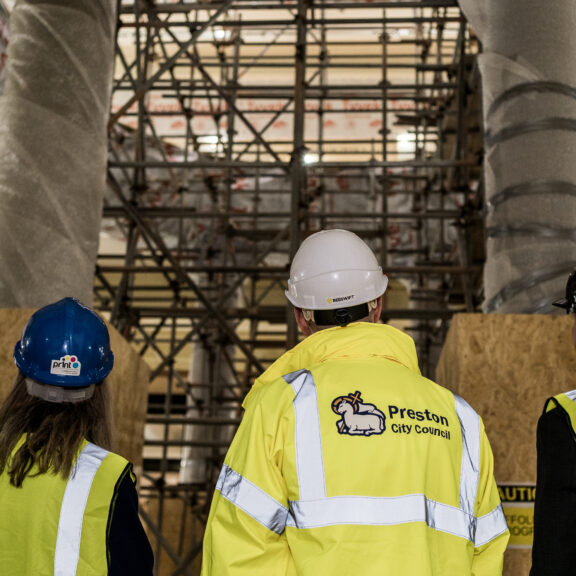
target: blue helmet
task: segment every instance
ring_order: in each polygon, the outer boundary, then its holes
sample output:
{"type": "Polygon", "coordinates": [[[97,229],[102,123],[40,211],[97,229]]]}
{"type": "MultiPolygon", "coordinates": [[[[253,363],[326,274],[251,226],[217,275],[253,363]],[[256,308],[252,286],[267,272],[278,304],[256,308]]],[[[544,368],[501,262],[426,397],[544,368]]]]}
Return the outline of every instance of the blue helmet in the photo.
{"type": "Polygon", "coordinates": [[[32,315],[24,329],[21,340],[15,345],[14,360],[20,371],[29,379],[45,384],[63,387],[83,387],[103,381],[112,369],[114,360],[110,345],[109,334],[105,323],[97,314],[74,298],[68,297],[40,309],[32,315]]]}

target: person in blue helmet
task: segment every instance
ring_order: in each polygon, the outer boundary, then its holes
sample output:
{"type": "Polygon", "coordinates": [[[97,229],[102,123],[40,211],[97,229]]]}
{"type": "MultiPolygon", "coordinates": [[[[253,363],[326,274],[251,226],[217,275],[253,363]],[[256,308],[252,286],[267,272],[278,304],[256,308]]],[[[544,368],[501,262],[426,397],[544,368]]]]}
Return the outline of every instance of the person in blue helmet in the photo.
{"type": "Polygon", "coordinates": [[[29,320],[14,351],[14,359],[19,371],[12,390],[0,409],[0,573],[12,576],[101,576],[152,576],[154,559],[151,547],[138,515],[138,500],[131,463],[111,451],[111,435],[106,378],[112,369],[114,361],[106,325],[98,315],[74,298],[65,298],[36,311],[29,320]]]}

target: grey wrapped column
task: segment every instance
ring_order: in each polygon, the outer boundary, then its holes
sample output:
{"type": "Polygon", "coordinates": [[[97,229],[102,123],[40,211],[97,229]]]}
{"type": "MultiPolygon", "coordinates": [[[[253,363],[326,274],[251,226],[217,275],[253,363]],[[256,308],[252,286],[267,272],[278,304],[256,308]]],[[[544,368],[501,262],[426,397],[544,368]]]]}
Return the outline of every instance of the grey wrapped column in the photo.
{"type": "Polygon", "coordinates": [[[482,76],[485,141],[485,186],[487,206],[487,258],[484,275],[485,297],[484,308],[485,312],[518,313],[551,313],[550,302],[563,294],[567,274],[576,264],[576,58],[576,11],[571,0],[544,2],[540,0],[460,0],[461,8],[484,46],[479,60],[482,76]]]}
{"type": "Polygon", "coordinates": [[[90,305],[98,244],[107,160],[107,123],[113,68],[113,55],[116,14],[116,0],[18,0],[10,17],[10,40],[4,89],[0,101],[0,285],[0,307],[38,307],[64,296],[75,296],[90,305]]]}

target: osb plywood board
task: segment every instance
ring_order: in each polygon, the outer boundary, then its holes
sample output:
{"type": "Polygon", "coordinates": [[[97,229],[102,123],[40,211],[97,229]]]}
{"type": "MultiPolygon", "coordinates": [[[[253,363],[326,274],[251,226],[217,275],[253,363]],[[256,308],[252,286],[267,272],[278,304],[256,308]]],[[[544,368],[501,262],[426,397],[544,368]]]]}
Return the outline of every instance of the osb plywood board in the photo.
{"type": "MultiPolygon", "coordinates": [[[[108,379],[111,398],[112,416],[114,431],[115,451],[130,460],[138,470],[141,466],[148,391],[149,368],[133,349],[113,327],[109,326],[111,345],[115,358],[114,367],[108,379]]],[[[13,358],[14,346],[21,336],[24,326],[34,311],[29,309],[0,309],[0,403],[4,400],[12,387],[17,371],[13,358]]]]}
{"type": "Polygon", "coordinates": [[[204,527],[188,503],[180,499],[172,498],[165,498],[160,506],[160,500],[141,498],[141,509],[152,522],[161,527],[161,532],[164,546],[159,546],[156,532],[148,529],[148,524],[144,523],[146,529],[155,554],[155,568],[158,576],[170,576],[176,573],[188,576],[196,576],[200,574],[202,557],[201,550],[204,527]],[[187,563],[187,568],[182,568],[181,563],[187,563]],[[165,548],[166,544],[169,548],[170,552],[165,548]],[[180,567],[181,571],[175,572],[180,567]],[[160,516],[160,507],[162,512],[160,516]]]}
{"type": "MultiPolygon", "coordinates": [[[[576,388],[576,352],[572,346],[571,332],[573,319],[564,315],[503,315],[461,314],[453,317],[437,369],[437,382],[465,398],[483,418],[494,454],[496,482],[500,485],[534,485],[536,481],[536,427],[546,399],[556,394],[576,388]]],[[[524,576],[529,573],[531,552],[529,548],[516,548],[507,550],[505,560],[505,576],[524,576]]]]}

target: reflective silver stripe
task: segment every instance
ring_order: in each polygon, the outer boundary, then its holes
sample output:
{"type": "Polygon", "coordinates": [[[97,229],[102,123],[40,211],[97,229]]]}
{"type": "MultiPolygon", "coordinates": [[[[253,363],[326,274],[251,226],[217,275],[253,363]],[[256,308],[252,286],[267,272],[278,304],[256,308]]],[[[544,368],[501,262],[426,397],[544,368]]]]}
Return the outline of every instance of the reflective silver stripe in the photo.
{"type": "Polygon", "coordinates": [[[264,526],[280,535],[284,530],[289,512],[288,509],[258,487],[225,464],[221,471],[215,488],[220,491],[222,496],[264,526]]]}
{"type": "Polygon", "coordinates": [[[61,507],[54,558],[54,576],[74,576],[76,573],[80,552],[81,537],[84,514],[88,498],[94,478],[102,462],[110,452],[90,443],[82,450],[76,462],[72,473],[67,483],[61,507]]]}
{"type": "Polygon", "coordinates": [[[299,528],[315,528],[341,524],[358,525],[395,525],[414,522],[422,522],[436,530],[449,533],[472,541],[474,540],[475,520],[460,509],[430,500],[420,493],[396,497],[380,497],[347,496],[331,497],[312,502],[290,502],[293,519],[289,519],[288,526],[299,528]]]}
{"type": "Polygon", "coordinates": [[[460,486],[460,505],[464,512],[474,516],[476,499],[479,481],[480,469],[480,418],[467,402],[456,394],[454,394],[456,409],[461,426],[463,447],[462,445],[462,456],[460,486]]]}
{"type": "Polygon", "coordinates": [[[571,400],[575,402],[576,402],[576,390],[572,390],[565,393],[566,396],[571,400]]]}
{"type": "Polygon", "coordinates": [[[477,527],[475,537],[475,548],[486,544],[501,534],[505,532],[508,528],[504,512],[501,505],[499,505],[491,512],[477,519],[477,527]]]}
{"type": "Polygon", "coordinates": [[[295,394],[294,404],[295,416],[295,438],[297,473],[299,485],[299,492],[300,500],[312,500],[326,497],[326,489],[324,473],[319,411],[315,384],[312,375],[307,371],[301,371],[285,376],[284,380],[292,386],[295,394]]]}

